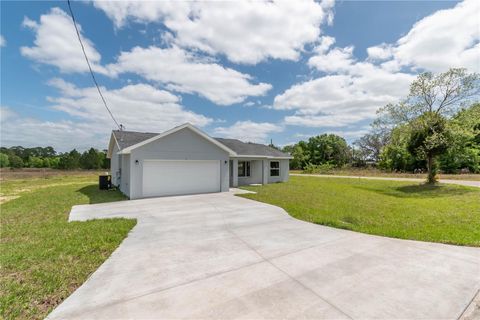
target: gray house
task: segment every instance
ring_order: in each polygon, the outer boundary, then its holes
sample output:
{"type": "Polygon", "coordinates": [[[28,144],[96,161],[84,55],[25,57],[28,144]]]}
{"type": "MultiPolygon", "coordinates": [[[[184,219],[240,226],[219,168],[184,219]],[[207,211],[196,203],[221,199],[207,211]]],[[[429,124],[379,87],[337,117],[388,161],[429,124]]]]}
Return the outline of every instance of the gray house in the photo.
{"type": "Polygon", "coordinates": [[[151,197],[228,191],[230,187],[236,187],[240,185],[273,183],[288,181],[290,155],[265,145],[253,143],[246,143],[233,139],[213,138],[192,125],[187,123],[162,133],[147,133],[127,131],[112,131],[108,149],[107,157],[111,159],[111,167],[112,183],[131,199],[151,197]]]}

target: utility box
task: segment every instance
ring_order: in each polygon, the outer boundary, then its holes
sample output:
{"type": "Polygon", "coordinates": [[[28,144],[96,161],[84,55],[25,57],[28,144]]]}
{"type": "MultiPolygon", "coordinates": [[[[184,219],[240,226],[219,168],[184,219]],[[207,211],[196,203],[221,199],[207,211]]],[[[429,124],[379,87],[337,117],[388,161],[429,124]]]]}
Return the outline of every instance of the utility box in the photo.
{"type": "Polygon", "coordinates": [[[100,175],[99,178],[99,189],[102,190],[106,190],[111,189],[112,185],[111,180],[111,175],[100,175]]]}

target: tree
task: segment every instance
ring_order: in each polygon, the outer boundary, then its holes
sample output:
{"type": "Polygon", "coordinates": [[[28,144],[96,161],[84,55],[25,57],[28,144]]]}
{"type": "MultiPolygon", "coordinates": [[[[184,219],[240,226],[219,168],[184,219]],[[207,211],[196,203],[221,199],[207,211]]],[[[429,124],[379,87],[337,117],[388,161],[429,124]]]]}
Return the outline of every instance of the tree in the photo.
{"type": "Polygon", "coordinates": [[[22,168],[24,165],[23,159],[18,156],[13,154],[12,154],[8,156],[8,158],[10,165],[10,167],[15,168],[22,168]]]}
{"type": "Polygon", "coordinates": [[[282,151],[288,153],[294,158],[290,160],[290,169],[303,169],[308,162],[308,158],[305,152],[306,148],[306,144],[304,141],[300,141],[300,142],[294,145],[289,146],[285,146],[282,151]]]}
{"type": "Polygon", "coordinates": [[[431,184],[436,183],[436,176],[437,168],[435,160],[436,160],[436,156],[440,155],[448,149],[451,138],[450,133],[447,127],[447,122],[445,118],[439,114],[434,112],[427,112],[411,122],[411,134],[407,148],[410,153],[416,155],[418,158],[427,160],[427,167],[428,173],[427,182],[431,184]]]}
{"type": "Polygon", "coordinates": [[[382,131],[378,130],[366,134],[358,140],[353,143],[358,149],[357,151],[360,155],[363,160],[368,161],[373,161],[378,162],[380,159],[380,155],[382,150],[387,144],[389,140],[389,135],[382,131]]]}
{"type": "Polygon", "coordinates": [[[3,153],[0,153],[0,167],[8,167],[10,163],[9,164],[9,159],[7,154],[3,153]]]}
{"type": "Polygon", "coordinates": [[[78,169],[80,166],[80,158],[81,156],[79,152],[75,149],[74,149],[68,153],[63,154],[60,158],[58,168],[67,170],[78,169]]]}
{"type": "Polygon", "coordinates": [[[339,167],[344,165],[349,162],[350,154],[349,148],[344,138],[341,137],[334,134],[323,134],[318,136],[310,138],[307,143],[308,157],[309,162],[313,164],[320,164],[329,163],[335,166],[339,167]]]}
{"type": "Polygon", "coordinates": [[[465,68],[452,68],[446,72],[438,74],[427,72],[420,74],[412,83],[407,97],[397,104],[389,104],[379,110],[379,116],[375,122],[375,124],[381,127],[395,126],[399,124],[404,124],[414,120],[426,113],[433,113],[444,116],[451,116],[463,106],[471,103],[471,99],[478,99],[478,95],[480,90],[478,85],[479,77],[477,73],[468,74],[465,68]]]}
{"type": "Polygon", "coordinates": [[[43,159],[34,156],[30,156],[28,160],[28,166],[31,167],[35,168],[39,168],[43,167],[43,159]]]}
{"type": "Polygon", "coordinates": [[[379,111],[375,125],[386,130],[407,124],[412,128],[412,132],[408,145],[408,150],[419,159],[425,159],[427,163],[428,177],[427,182],[435,183],[436,157],[448,152],[448,148],[444,145],[445,139],[452,140],[445,118],[451,116],[473,99],[478,99],[479,89],[479,75],[475,73],[468,74],[464,68],[452,68],[446,72],[435,75],[429,72],[420,74],[415,81],[411,84],[408,96],[399,103],[387,105],[379,111]]]}
{"type": "Polygon", "coordinates": [[[103,163],[103,159],[100,153],[96,149],[92,148],[91,148],[87,151],[86,151],[81,155],[80,160],[80,166],[84,169],[99,169],[101,168],[103,163]]]}
{"type": "Polygon", "coordinates": [[[452,135],[452,141],[447,151],[439,157],[439,165],[442,170],[448,173],[457,173],[461,170],[467,169],[470,172],[480,172],[480,103],[476,103],[467,108],[460,110],[448,123],[449,129],[452,135]]]}

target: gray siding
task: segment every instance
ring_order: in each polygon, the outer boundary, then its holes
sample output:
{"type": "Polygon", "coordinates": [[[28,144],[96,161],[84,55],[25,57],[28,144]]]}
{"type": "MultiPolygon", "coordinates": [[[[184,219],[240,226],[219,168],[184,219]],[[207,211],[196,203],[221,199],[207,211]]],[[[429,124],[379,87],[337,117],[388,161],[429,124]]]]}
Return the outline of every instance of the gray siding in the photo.
{"type": "Polygon", "coordinates": [[[112,178],[112,183],[113,185],[118,187],[119,186],[120,178],[120,158],[121,156],[117,154],[119,150],[117,145],[115,144],[113,148],[111,157],[110,161],[111,167],[110,173],[112,178]]]}
{"type": "Polygon", "coordinates": [[[289,160],[287,159],[285,160],[271,160],[267,161],[268,178],[268,183],[283,182],[284,182],[288,181],[289,173],[289,160]],[[278,176],[270,176],[270,162],[273,161],[279,161],[280,169],[280,175],[278,176]]]}
{"type": "MultiPolygon", "coordinates": [[[[130,199],[142,198],[143,174],[143,160],[153,159],[176,160],[220,160],[221,172],[221,191],[229,191],[229,163],[228,165],[229,156],[227,152],[187,128],[185,128],[172,134],[132,150],[130,157],[131,158],[130,165],[131,172],[130,181],[130,199]]],[[[122,182],[125,177],[122,172],[122,182]]]]}
{"type": "Polygon", "coordinates": [[[130,170],[131,166],[130,159],[130,155],[126,154],[127,155],[121,155],[120,160],[121,158],[121,172],[120,185],[120,189],[126,196],[130,197],[131,194],[130,189],[131,191],[130,170]]]}

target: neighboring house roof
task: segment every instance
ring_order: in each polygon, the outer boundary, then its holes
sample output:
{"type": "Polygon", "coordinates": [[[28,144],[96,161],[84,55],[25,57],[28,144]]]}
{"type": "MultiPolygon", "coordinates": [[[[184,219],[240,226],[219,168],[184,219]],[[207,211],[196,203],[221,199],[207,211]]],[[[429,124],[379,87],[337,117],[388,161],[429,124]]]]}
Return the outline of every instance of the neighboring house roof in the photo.
{"type": "MultiPolygon", "coordinates": [[[[237,157],[261,157],[284,158],[292,158],[289,154],[280,151],[265,145],[254,143],[245,143],[239,140],[234,139],[212,138],[202,131],[187,122],[186,124],[176,127],[163,133],[149,133],[130,131],[122,131],[116,130],[112,131],[112,135],[118,146],[121,154],[128,154],[131,150],[164,137],[175,132],[185,128],[188,128],[228,152],[230,156],[237,157]]],[[[108,155],[111,156],[111,142],[109,147],[109,151],[108,155]]]]}
{"type": "Polygon", "coordinates": [[[236,152],[238,156],[263,156],[280,158],[284,157],[289,159],[290,155],[281,151],[266,145],[255,143],[250,142],[246,143],[236,139],[214,138],[221,143],[225,145],[236,152]]]}

